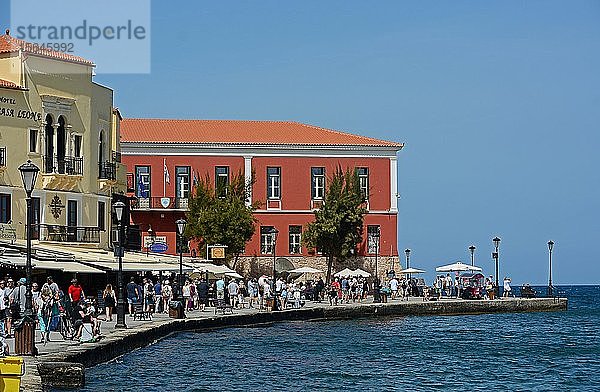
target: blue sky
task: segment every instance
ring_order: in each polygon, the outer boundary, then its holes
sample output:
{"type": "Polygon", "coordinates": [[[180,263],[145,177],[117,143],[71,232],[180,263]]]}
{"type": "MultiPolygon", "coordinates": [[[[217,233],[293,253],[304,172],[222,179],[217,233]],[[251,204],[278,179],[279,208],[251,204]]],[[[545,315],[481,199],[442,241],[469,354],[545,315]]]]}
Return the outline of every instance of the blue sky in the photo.
{"type": "MultiPolygon", "coordinates": [[[[145,75],[104,75],[99,63],[97,81],[115,88],[116,103],[127,117],[294,120],[406,143],[405,149],[399,153],[399,249],[412,248],[411,265],[428,270],[431,279],[435,266],[458,260],[469,261],[467,246],[475,244],[477,264],[493,274],[492,237],[501,236],[501,276],[510,275],[515,283],[546,283],[548,271],[547,240],[554,239],[554,281],[558,283],[599,283],[600,265],[596,244],[600,236],[600,155],[595,151],[600,143],[600,2],[596,1],[383,1],[344,1],[271,1],[237,2],[173,1],[152,3],[152,72],[145,75]]],[[[0,21],[9,24],[5,11],[0,21]]]]}

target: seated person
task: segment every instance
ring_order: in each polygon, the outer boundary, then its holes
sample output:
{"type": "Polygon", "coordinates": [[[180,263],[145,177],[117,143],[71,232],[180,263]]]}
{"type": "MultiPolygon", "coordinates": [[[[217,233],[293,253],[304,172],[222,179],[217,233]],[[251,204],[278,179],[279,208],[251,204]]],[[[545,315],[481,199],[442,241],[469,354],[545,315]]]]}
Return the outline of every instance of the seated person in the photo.
{"type": "Polygon", "coordinates": [[[423,289],[423,301],[429,301],[430,299],[430,291],[428,286],[424,286],[423,289]]]}
{"type": "Polygon", "coordinates": [[[83,328],[84,319],[86,315],[84,308],[85,305],[83,301],[78,302],[80,303],[75,304],[72,308],[72,319],[73,327],[75,331],[74,339],[79,340],[81,336],[83,328]]]}
{"type": "Polygon", "coordinates": [[[97,314],[95,306],[93,300],[89,303],[88,307],[86,301],[86,308],[85,312],[84,323],[92,323],[92,334],[95,338],[100,335],[100,327],[101,321],[97,318],[97,314]]]}

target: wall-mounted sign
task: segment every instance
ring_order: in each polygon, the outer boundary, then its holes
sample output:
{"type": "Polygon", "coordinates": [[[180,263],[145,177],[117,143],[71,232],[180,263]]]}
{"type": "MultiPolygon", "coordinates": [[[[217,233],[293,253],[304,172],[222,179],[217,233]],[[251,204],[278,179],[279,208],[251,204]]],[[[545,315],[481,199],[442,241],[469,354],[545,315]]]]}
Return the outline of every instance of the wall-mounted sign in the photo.
{"type": "Polygon", "coordinates": [[[162,208],[167,208],[170,204],[170,198],[166,197],[162,197],[164,198],[161,198],[161,205],[164,207],[162,208]]]}
{"type": "Polygon", "coordinates": [[[168,247],[168,246],[166,243],[159,242],[152,244],[149,248],[151,252],[162,253],[167,251],[168,247]]]}
{"type": "Polygon", "coordinates": [[[55,219],[59,218],[65,206],[60,199],[58,195],[55,195],[51,201],[49,205],[52,214],[55,219]]]}
{"type": "MultiPolygon", "coordinates": [[[[0,106],[0,117],[7,117],[38,121],[38,122],[42,120],[42,113],[33,111],[23,108],[16,108],[0,106]]],[[[0,104],[6,104],[16,106],[17,103],[15,99],[10,97],[0,96],[0,104]]]]}
{"type": "Polygon", "coordinates": [[[166,236],[149,236],[147,235],[143,237],[144,247],[150,247],[154,241],[155,244],[156,243],[164,243],[168,242],[166,236]]]}
{"type": "Polygon", "coordinates": [[[211,259],[224,259],[225,257],[225,247],[220,247],[216,246],[210,248],[210,253],[211,259]]]}
{"type": "Polygon", "coordinates": [[[10,224],[0,224],[0,239],[9,240],[14,241],[12,240],[16,240],[16,231],[14,227],[10,224]]]}

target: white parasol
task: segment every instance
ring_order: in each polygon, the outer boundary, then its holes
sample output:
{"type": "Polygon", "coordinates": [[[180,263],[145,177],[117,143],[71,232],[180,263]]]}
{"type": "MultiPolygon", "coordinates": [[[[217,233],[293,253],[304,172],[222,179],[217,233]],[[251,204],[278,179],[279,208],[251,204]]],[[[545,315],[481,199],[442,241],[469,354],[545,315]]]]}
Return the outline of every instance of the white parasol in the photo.
{"type": "Polygon", "coordinates": [[[452,264],[439,267],[436,268],[436,272],[444,272],[465,271],[483,271],[480,267],[468,265],[459,261],[457,262],[452,264]]]}
{"type": "Polygon", "coordinates": [[[286,272],[293,273],[303,274],[306,273],[322,273],[323,271],[314,268],[308,267],[302,267],[291,270],[290,270],[286,272]]]}
{"type": "Polygon", "coordinates": [[[340,277],[355,276],[355,271],[352,270],[348,268],[346,268],[342,270],[333,275],[336,277],[340,277]]]}
{"type": "Polygon", "coordinates": [[[426,271],[414,268],[411,267],[400,271],[399,273],[402,274],[414,274],[425,273],[426,271]]]}
{"type": "Polygon", "coordinates": [[[366,277],[370,277],[371,275],[372,274],[359,268],[352,272],[354,276],[366,277]]]}

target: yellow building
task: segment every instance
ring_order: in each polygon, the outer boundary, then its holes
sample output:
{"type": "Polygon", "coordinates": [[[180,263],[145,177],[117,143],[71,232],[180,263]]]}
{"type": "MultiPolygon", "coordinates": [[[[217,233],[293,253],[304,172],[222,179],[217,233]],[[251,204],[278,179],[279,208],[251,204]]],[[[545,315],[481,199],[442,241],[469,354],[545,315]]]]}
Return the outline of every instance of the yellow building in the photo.
{"type": "Polygon", "coordinates": [[[0,36],[0,239],[24,239],[26,214],[25,194],[18,167],[29,159],[41,169],[32,195],[34,239],[42,244],[50,242],[107,249],[110,243],[110,214],[112,201],[124,197],[126,170],[120,163],[119,128],[120,114],[113,106],[113,90],[93,82],[94,63],[70,54],[45,49],[10,36],[8,29],[5,35],[0,36]]]}

